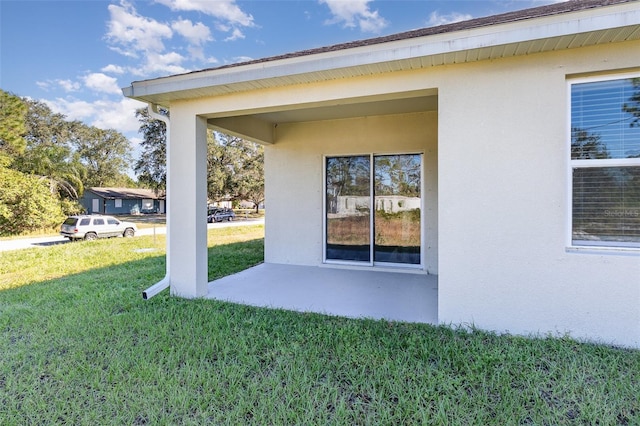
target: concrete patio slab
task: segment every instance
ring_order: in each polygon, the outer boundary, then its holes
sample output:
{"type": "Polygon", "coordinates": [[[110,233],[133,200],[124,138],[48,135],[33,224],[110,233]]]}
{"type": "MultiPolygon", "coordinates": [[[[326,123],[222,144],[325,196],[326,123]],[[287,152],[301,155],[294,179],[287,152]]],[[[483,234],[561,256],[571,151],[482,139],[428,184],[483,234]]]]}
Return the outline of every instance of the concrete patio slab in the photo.
{"type": "Polygon", "coordinates": [[[437,276],[399,272],[384,272],[355,270],[308,266],[273,264],[265,263],[235,274],[209,283],[207,298],[262,307],[277,308],[302,312],[310,312],[354,318],[367,318],[409,322],[437,324],[437,305],[438,291],[437,276]]]}

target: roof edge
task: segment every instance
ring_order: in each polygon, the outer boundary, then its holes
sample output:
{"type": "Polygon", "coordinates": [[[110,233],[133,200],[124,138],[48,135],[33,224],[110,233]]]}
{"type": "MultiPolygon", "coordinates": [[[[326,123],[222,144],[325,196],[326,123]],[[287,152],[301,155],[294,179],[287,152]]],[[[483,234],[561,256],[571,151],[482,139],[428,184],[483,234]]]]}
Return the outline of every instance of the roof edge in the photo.
{"type": "Polygon", "coordinates": [[[640,25],[640,9],[623,8],[625,14],[609,12],[611,6],[639,3],[639,0],[570,0],[565,2],[480,18],[435,27],[431,27],[363,40],[312,49],[250,61],[153,79],[132,82],[131,86],[122,89],[124,96],[149,102],[154,95],[186,91],[207,86],[227,86],[248,81],[275,78],[334,69],[339,69],[371,64],[461,51],[484,47],[587,32],[607,28],[615,28],[627,25],[640,25]],[[488,34],[484,29],[537,20],[537,24],[533,23],[524,30],[513,27],[507,30],[502,28],[488,34]],[[540,20],[566,14],[566,19],[551,24],[540,20]],[[433,36],[433,43],[422,43],[418,46],[411,41],[433,36]],[[601,8],[603,12],[589,18],[583,12],[601,8]],[[384,49],[385,44],[392,44],[393,48],[384,49]],[[539,29],[538,33],[531,29],[539,29]]]}

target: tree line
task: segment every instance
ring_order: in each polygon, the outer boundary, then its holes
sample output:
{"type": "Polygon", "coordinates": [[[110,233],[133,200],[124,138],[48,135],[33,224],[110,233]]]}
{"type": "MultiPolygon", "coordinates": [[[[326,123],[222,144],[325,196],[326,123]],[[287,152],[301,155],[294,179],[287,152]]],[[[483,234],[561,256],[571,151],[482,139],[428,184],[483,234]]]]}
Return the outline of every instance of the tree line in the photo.
{"type": "Polygon", "coordinates": [[[66,215],[76,213],[83,209],[77,201],[86,187],[99,186],[130,186],[136,184],[126,173],[132,159],[131,155],[132,147],[130,141],[123,135],[113,129],[105,130],[76,121],[66,120],[65,116],[54,112],[43,102],[18,96],[0,89],[0,235],[10,235],[54,227],[60,224],[66,215]]]}
{"type": "MultiPolygon", "coordinates": [[[[67,120],[65,116],[54,112],[43,102],[19,96],[0,89],[0,235],[12,235],[57,227],[66,215],[78,213],[84,209],[78,201],[88,187],[144,187],[160,191],[166,189],[166,131],[164,123],[150,118],[145,107],[136,112],[143,138],[140,158],[134,162],[132,144],[125,136],[113,129],[105,130],[76,121],[67,120]],[[132,179],[128,174],[132,166],[137,180],[132,179]]],[[[235,137],[209,132],[208,193],[211,201],[232,200],[248,200],[258,206],[264,200],[263,153],[262,147],[235,137]]]]}
{"type": "MultiPolygon", "coordinates": [[[[244,201],[252,203],[257,212],[264,199],[264,150],[262,146],[237,137],[210,130],[207,131],[207,193],[209,201],[213,202],[230,201],[235,204],[244,201]]],[[[166,127],[164,123],[149,116],[147,108],[137,109],[136,116],[141,124],[140,128],[143,138],[141,145],[141,154],[134,168],[138,181],[146,187],[163,192],[166,188],[166,127]]],[[[169,116],[169,111],[160,108],[160,113],[169,116]]]]}

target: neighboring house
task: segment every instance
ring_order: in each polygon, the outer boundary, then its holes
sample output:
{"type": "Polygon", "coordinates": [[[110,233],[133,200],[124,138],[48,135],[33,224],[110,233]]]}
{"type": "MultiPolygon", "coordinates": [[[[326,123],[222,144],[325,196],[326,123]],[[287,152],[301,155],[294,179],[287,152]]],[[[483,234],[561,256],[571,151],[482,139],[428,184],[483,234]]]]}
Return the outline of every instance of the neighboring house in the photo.
{"type": "Polygon", "coordinates": [[[154,190],[134,188],[113,188],[93,187],[86,189],[79,201],[89,214],[127,214],[150,213],[165,213],[165,197],[164,193],[156,194],[154,190]]]}
{"type": "Polygon", "coordinates": [[[547,333],[640,347],[640,129],[637,115],[640,87],[640,2],[624,0],[583,0],[563,2],[536,8],[162,78],[136,82],[122,90],[127,97],[171,109],[169,164],[169,208],[180,210],[179,220],[171,220],[168,274],[172,294],[188,298],[207,295],[207,259],[205,229],[207,128],[212,128],[265,145],[266,224],[265,262],[388,271],[402,269],[415,274],[438,274],[438,322],[444,324],[471,324],[480,328],[521,334],[547,333]],[[404,222],[370,220],[363,208],[342,217],[332,217],[330,197],[340,189],[340,196],[367,197],[372,215],[380,194],[420,198],[419,214],[398,214],[404,222]],[[379,230],[400,233],[394,241],[377,240],[379,230]],[[410,255],[394,257],[391,246],[410,255]]]}

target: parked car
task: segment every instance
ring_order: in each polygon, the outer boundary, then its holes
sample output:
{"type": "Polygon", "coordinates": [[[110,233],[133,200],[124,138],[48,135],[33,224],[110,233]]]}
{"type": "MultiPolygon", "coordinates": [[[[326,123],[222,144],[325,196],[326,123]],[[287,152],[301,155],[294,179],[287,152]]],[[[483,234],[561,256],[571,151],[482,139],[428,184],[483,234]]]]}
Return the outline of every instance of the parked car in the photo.
{"type": "Polygon", "coordinates": [[[210,223],[225,221],[223,220],[231,221],[235,219],[235,214],[233,210],[228,208],[217,208],[215,209],[209,209],[207,221],[210,223]]]}
{"type": "Polygon", "coordinates": [[[73,216],[69,216],[62,225],[60,234],[72,240],[78,239],[93,240],[100,238],[116,237],[120,236],[127,237],[133,237],[137,231],[137,226],[131,222],[121,221],[112,216],[96,215],[77,215],[73,216]]]}

